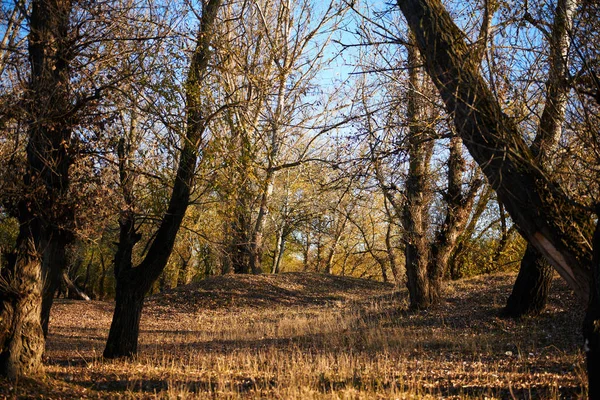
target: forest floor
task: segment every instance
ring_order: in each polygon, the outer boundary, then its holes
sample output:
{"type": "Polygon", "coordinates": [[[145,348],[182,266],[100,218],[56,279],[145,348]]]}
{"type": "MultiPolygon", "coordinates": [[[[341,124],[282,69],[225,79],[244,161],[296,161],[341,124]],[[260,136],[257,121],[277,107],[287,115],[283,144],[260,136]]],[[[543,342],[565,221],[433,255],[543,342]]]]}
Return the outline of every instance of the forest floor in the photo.
{"type": "Polygon", "coordinates": [[[308,273],[290,273],[278,275],[217,277],[150,297],[146,301],[141,324],[139,356],[132,360],[103,360],[101,356],[110,324],[113,302],[57,300],[52,313],[43,378],[11,382],[0,380],[0,398],[214,398],[308,399],[511,398],[580,398],[586,396],[585,362],[581,350],[582,308],[562,281],[555,279],[548,308],[540,317],[510,320],[497,317],[515,278],[514,272],[488,275],[449,283],[444,304],[428,312],[407,312],[407,292],[384,283],[308,273]]]}

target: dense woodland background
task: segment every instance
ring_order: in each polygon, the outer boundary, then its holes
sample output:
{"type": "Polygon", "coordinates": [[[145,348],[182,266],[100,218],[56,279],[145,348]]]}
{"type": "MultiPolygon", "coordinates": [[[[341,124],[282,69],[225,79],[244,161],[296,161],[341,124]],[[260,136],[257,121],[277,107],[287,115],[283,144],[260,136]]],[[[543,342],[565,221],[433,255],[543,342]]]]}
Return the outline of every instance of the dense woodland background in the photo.
{"type": "MultiPolygon", "coordinates": [[[[42,326],[46,333],[53,295],[118,301],[105,357],[135,354],[144,296],[223,274],[273,274],[303,271],[372,279],[408,288],[410,309],[426,309],[444,300],[444,281],[507,270],[522,269],[506,311],[516,315],[541,313],[552,281],[552,269],[540,252],[547,247],[527,220],[551,237],[566,248],[558,271],[585,301],[592,291],[592,235],[597,219],[600,147],[598,131],[600,105],[598,3],[572,0],[515,2],[494,0],[431,2],[330,2],[269,0],[247,1],[126,1],[3,0],[0,15],[0,238],[4,323],[20,303],[10,293],[19,292],[11,283],[19,272],[39,263],[37,284],[42,326]],[[438,59],[426,33],[418,33],[408,16],[419,17],[417,3],[442,14],[444,6],[458,27],[446,31],[459,46],[448,60],[438,59]],[[489,150],[505,149],[519,164],[497,173],[497,159],[479,151],[461,101],[474,103],[483,114],[476,125],[498,133],[504,142],[488,140],[489,150]],[[444,79],[465,79],[452,63],[464,62],[464,71],[474,71],[501,115],[479,103],[478,95],[454,90],[444,79]],[[535,189],[539,196],[517,204],[506,199],[535,189]],[[115,345],[133,325],[135,333],[126,345],[115,345]],[[502,136],[503,128],[519,135],[502,136]]],[[[11,334],[2,335],[4,353],[9,352],[11,334]]]]}

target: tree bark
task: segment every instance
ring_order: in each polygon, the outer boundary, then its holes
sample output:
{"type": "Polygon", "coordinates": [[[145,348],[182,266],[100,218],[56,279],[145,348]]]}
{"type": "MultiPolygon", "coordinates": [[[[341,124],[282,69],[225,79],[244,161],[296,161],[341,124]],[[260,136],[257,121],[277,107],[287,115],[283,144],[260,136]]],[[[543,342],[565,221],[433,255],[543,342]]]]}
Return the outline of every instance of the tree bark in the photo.
{"type": "Polygon", "coordinates": [[[540,314],[545,307],[552,281],[553,270],[547,262],[532,245],[528,244],[524,255],[521,261],[520,270],[511,294],[507,301],[506,305],[502,311],[502,315],[513,318],[518,318],[527,315],[535,316],[540,314]]]}
{"type": "Polygon", "coordinates": [[[567,282],[577,295],[588,304],[583,330],[586,341],[586,355],[591,399],[600,397],[599,377],[600,365],[600,300],[599,253],[600,231],[597,225],[592,243],[593,217],[572,203],[566,194],[548,177],[532,152],[523,140],[516,122],[503,113],[501,108],[479,72],[478,64],[473,61],[463,35],[439,0],[399,0],[398,4],[416,38],[417,43],[425,61],[426,68],[441,94],[449,113],[453,116],[456,127],[473,157],[481,167],[495,191],[526,240],[540,252],[567,282]],[[593,242],[594,252],[589,250],[593,242]]]}
{"type": "Polygon", "coordinates": [[[425,62],[425,67],[440,92],[448,111],[453,117],[456,128],[473,157],[479,164],[491,185],[526,239],[539,250],[583,300],[589,299],[591,276],[591,253],[586,246],[591,229],[589,215],[571,203],[565,193],[550,180],[540,167],[522,137],[515,121],[505,115],[479,72],[478,64],[472,60],[470,49],[465,42],[463,34],[453,21],[439,0],[401,0],[398,4],[416,38],[416,42],[425,62]]]}
{"type": "Polygon", "coordinates": [[[137,351],[140,323],[145,293],[144,288],[140,288],[133,273],[128,277],[121,275],[117,282],[114,314],[112,321],[106,346],[103,354],[105,358],[128,357],[135,355],[137,351]]]}
{"type": "MultiPolygon", "coordinates": [[[[583,325],[583,334],[585,342],[584,348],[586,355],[586,360],[588,376],[588,398],[593,400],[600,398],[600,382],[598,378],[600,375],[600,221],[597,223],[593,238],[593,254],[591,291],[590,298],[583,325]]],[[[600,219],[600,204],[596,204],[596,216],[600,219]]]]}
{"type": "Polygon", "coordinates": [[[112,323],[104,353],[105,358],[113,358],[134,355],[137,351],[137,343],[139,332],[139,323],[143,306],[143,298],[163,271],[171,254],[177,234],[188,206],[193,184],[200,143],[206,126],[206,118],[203,114],[200,87],[207,72],[211,51],[212,34],[221,0],[209,0],[203,7],[195,50],[193,54],[186,84],[186,97],[187,127],[178,167],[168,207],[145,257],[137,267],[132,266],[132,249],[139,237],[135,231],[134,220],[130,212],[120,222],[121,227],[120,240],[115,258],[116,302],[112,323]]]}
{"type": "Polygon", "coordinates": [[[64,243],[57,241],[57,232],[65,232],[73,220],[73,212],[64,199],[69,187],[69,168],[73,161],[70,152],[72,133],[70,112],[71,108],[69,65],[72,55],[68,36],[71,7],[71,0],[38,0],[32,2],[29,23],[28,50],[31,71],[28,90],[25,91],[24,100],[27,112],[27,171],[24,177],[24,191],[16,211],[20,226],[20,234],[17,242],[15,262],[2,273],[7,281],[0,289],[1,336],[0,341],[0,373],[10,378],[37,373],[42,369],[41,361],[44,345],[44,337],[41,324],[43,283],[48,277],[46,288],[55,289],[54,275],[63,268],[64,243]]]}
{"type": "Polygon", "coordinates": [[[41,324],[42,279],[41,274],[41,256],[34,232],[39,230],[33,219],[30,223],[21,224],[19,236],[17,242],[16,258],[13,264],[0,270],[1,277],[3,282],[0,293],[0,374],[11,379],[16,379],[22,376],[31,376],[42,372],[42,358],[45,342],[41,324]]]}
{"type": "Polygon", "coordinates": [[[448,168],[448,187],[446,197],[447,208],[444,223],[436,235],[436,239],[432,246],[430,263],[428,270],[430,283],[429,294],[431,304],[436,304],[440,302],[442,295],[442,287],[443,279],[449,268],[449,261],[452,254],[455,249],[460,235],[464,231],[475,200],[476,195],[484,181],[477,178],[472,182],[468,192],[464,194],[462,188],[462,178],[465,167],[465,163],[462,153],[462,142],[459,137],[453,137],[450,141],[448,168]]]}
{"type": "Polygon", "coordinates": [[[41,314],[41,322],[45,338],[48,334],[48,327],[51,309],[56,292],[62,280],[62,277],[66,267],[67,262],[66,251],[67,246],[72,242],[73,238],[71,233],[61,230],[55,230],[47,241],[41,246],[44,249],[42,261],[42,275],[44,284],[43,291],[41,314]]]}
{"type": "Polygon", "coordinates": [[[429,242],[427,238],[427,231],[429,216],[428,208],[430,195],[428,186],[430,154],[428,147],[432,146],[433,142],[428,136],[423,124],[425,123],[423,105],[420,97],[424,87],[423,74],[418,66],[420,61],[417,49],[413,46],[408,46],[409,81],[411,89],[408,94],[408,107],[407,115],[409,127],[408,149],[409,159],[409,167],[406,182],[406,197],[403,212],[403,225],[406,233],[405,256],[407,283],[410,300],[410,309],[424,309],[430,306],[428,267],[430,255],[429,242]]]}

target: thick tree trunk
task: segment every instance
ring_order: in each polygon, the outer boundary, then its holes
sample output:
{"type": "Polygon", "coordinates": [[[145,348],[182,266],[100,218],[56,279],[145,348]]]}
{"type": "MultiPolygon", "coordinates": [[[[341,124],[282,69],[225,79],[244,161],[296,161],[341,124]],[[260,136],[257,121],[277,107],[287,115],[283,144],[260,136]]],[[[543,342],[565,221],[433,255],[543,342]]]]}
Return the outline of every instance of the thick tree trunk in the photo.
{"type": "Polygon", "coordinates": [[[448,111],[452,114],[457,130],[474,159],[478,162],[498,196],[526,239],[542,253],[583,301],[589,298],[591,275],[591,254],[582,239],[590,236],[590,216],[571,203],[558,186],[553,184],[539,166],[522,137],[516,122],[504,113],[479,72],[479,66],[472,58],[470,49],[465,42],[463,33],[455,24],[440,0],[401,0],[398,4],[416,38],[416,42],[425,62],[425,67],[439,90],[448,111]]]}
{"type": "Polygon", "coordinates": [[[0,300],[0,374],[10,379],[38,374],[42,371],[42,358],[45,342],[40,320],[42,295],[41,258],[34,236],[39,228],[36,223],[23,223],[20,229],[20,234],[17,240],[17,255],[15,263],[5,268],[0,271],[3,283],[0,300]]]}
{"type": "Polygon", "coordinates": [[[515,222],[524,238],[537,249],[559,273],[582,300],[589,302],[583,333],[586,340],[586,353],[591,398],[600,398],[599,378],[600,372],[600,303],[599,251],[600,233],[597,225],[593,240],[594,253],[589,248],[593,218],[571,202],[567,195],[549,179],[522,138],[516,122],[503,113],[501,108],[479,72],[479,66],[472,58],[470,49],[465,42],[464,34],[455,24],[440,0],[399,0],[398,4],[407,21],[425,60],[426,68],[441,94],[447,109],[453,116],[456,127],[473,157],[481,167],[498,196],[515,222]]]}
{"type": "Polygon", "coordinates": [[[406,181],[406,196],[403,213],[403,224],[406,234],[405,256],[407,280],[407,284],[410,300],[410,309],[424,309],[430,306],[428,267],[430,255],[430,248],[427,236],[427,229],[429,221],[428,205],[430,196],[428,180],[429,176],[430,148],[433,143],[424,126],[426,122],[423,102],[421,97],[425,87],[423,72],[419,67],[420,59],[417,49],[413,46],[408,46],[409,81],[411,89],[407,95],[408,99],[407,114],[409,129],[408,145],[409,163],[408,175],[406,181]]]}
{"type": "MultiPolygon", "coordinates": [[[[568,53],[572,23],[578,0],[559,0],[555,12],[549,44],[550,53],[549,60],[549,74],[546,84],[546,101],[536,136],[531,148],[532,152],[542,165],[552,165],[552,152],[557,146],[561,136],[567,101],[567,95],[569,90],[568,81],[568,53]]],[[[508,316],[515,317],[539,314],[545,306],[551,283],[552,275],[549,265],[542,255],[529,247],[521,263],[521,267],[511,295],[503,312],[508,316]]]]}
{"type": "Polygon", "coordinates": [[[133,281],[126,281],[126,278],[121,278],[117,284],[115,303],[115,308],[107,342],[103,355],[105,358],[128,357],[136,354],[137,350],[140,322],[145,293],[137,286],[137,282],[133,281]]]}
{"type": "Polygon", "coordinates": [[[63,198],[69,187],[68,169],[72,163],[70,151],[72,122],[67,116],[72,108],[69,82],[70,42],[68,37],[71,8],[71,0],[44,1],[32,1],[29,19],[28,52],[31,70],[29,85],[23,99],[27,113],[27,171],[24,177],[23,191],[17,211],[20,228],[15,263],[1,272],[7,285],[0,285],[1,338],[0,343],[0,374],[13,378],[42,371],[41,360],[44,347],[44,337],[41,325],[42,309],[42,294],[45,277],[49,277],[48,283],[52,287],[54,274],[64,266],[56,261],[65,250],[52,234],[58,225],[69,226],[73,219],[72,211],[63,198]]]}
{"type": "Polygon", "coordinates": [[[431,304],[429,294],[429,280],[427,274],[427,269],[428,261],[424,255],[428,254],[428,249],[427,245],[423,246],[418,246],[419,242],[413,237],[406,245],[405,251],[407,286],[409,292],[410,304],[410,309],[427,309],[431,304]]]}
{"type": "Polygon", "coordinates": [[[532,316],[539,315],[545,307],[552,281],[553,269],[532,245],[528,245],[525,254],[522,258],[519,273],[512,291],[506,305],[502,311],[502,315],[513,318],[518,318],[527,315],[532,316]]]}
{"type": "MultiPolygon", "coordinates": [[[[593,252],[592,275],[591,293],[583,325],[583,334],[585,342],[584,349],[586,354],[586,358],[588,377],[588,398],[594,400],[600,398],[600,361],[600,221],[597,222],[595,232],[593,238],[593,252]]],[[[600,204],[596,204],[596,211],[597,218],[600,218],[600,204]]]]}

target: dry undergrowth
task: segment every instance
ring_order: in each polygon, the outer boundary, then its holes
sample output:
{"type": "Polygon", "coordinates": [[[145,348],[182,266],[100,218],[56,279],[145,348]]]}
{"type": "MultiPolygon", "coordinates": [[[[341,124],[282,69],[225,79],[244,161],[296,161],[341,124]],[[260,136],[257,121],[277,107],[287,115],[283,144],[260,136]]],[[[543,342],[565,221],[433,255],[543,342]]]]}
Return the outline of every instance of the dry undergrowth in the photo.
{"type": "Polygon", "coordinates": [[[105,361],[100,358],[110,322],[112,303],[58,300],[53,310],[46,359],[46,378],[12,383],[0,381],[0,396],[41,398],[264,398],[268,399],[507,398],[578,398],[586,395],[584,363],[580,350],[580,328],[582,312],[563,283],[555,278],[550,307],[540,318],[517,321],[500,319],[497,315],[509,292],[515,274],[492,275],[451,283],[447,292],[447,303],[432,312],[406,313],[406,291],[393,292],[393,286],[369,281],[312,274],[284,274],[279,276],[228,276],[215,278],[181,289],[148,298],[144,312],[139,356],[134,360],[105,361]]]}

